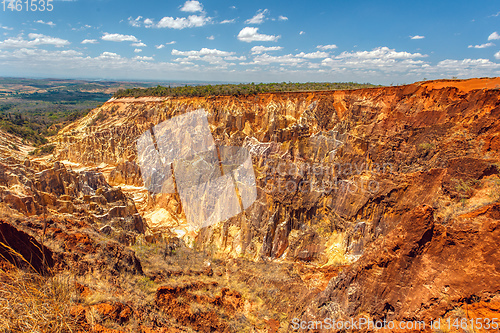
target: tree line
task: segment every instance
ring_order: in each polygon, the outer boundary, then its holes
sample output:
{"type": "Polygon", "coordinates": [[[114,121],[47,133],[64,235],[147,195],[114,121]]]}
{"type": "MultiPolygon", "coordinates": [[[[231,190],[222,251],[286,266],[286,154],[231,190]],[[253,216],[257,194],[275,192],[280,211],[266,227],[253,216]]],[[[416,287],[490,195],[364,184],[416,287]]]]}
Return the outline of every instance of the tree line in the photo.
{"type": "Polygon", "coordinates": [[[145,88],[135,88],[118,90],[113,96],[114,98],[151,96],[160,97],[178,97],[182,96],[189,97],[226,96],[252,95],[260,93],[281,92],[308,91],[333,90],[344,90],[377,87],[376,85],[366,83],[342,82],[333,83],[325,82],[311,82],[303,83],[281,82],[283,83],[235,84],[201,85],[187,85],[180,87],[161,86],[145,88]]]}

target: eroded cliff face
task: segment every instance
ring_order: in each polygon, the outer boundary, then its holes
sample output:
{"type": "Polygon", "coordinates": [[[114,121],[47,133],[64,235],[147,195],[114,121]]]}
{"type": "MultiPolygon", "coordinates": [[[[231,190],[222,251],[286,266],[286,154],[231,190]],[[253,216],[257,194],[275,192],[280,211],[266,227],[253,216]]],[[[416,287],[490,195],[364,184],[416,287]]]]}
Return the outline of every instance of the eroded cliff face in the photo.
{"type": "Polygon", "coordinates": [[[152,229],[170,229],[195,241],[196,245],[234,256],[244,255],[255,260],[261,256],[319,262],[352,262],[362,254],[367,244],[392,230],[401,220],[403,214],[424,203],[435,209],[434,217],[441,223],[452,223],[456,217],[498,199],[499,123],[499,91],[495,87],[497,79],[468,81],[432,82],[404,86],[346,91],[264,94],[253,96],[197,98],[126,98],[109,101],[80,121],[65,128],[58,136],[56,158],[86,165],[103,167],[110,183],[136,188],[136,205],[152,229]],[[152,195],[138,188],[143,185],[136,159],[136,139],[152,126],[177,115],[200,108],[207,110],[211,130],[217,145],[247,147],[251,153],[258,186],[258,200],[244,213],[197,233],[188,230],[178,197],[170,194],[152,195]]]}
{"type": "MultiPolygon", "coordinates": [[[[111,190],[107,184],[120,187],[120,192],[133,199],[133,204],[146,223],[148,234],[178,235],[191,247],[204,250],[220,258],[245,258],[253,261],[306,263],[324,268],[298,270],[302,282],[316,291],[301,300],[302,305],[288,311],[288,319],[295,316],[307,321],[362,316],[391,319],[436,318],[445,315],[464,302],[498,302],[500,274],[497,251],[500,190],[500,79],[476,79],[463,81],[432,81],[403,86],[345,91],[261,94],[253,96],[195,98],[126,98],[111,100],[61,131],[57,137],[54,158],[82,172],[90,170],[103,172],[106,183],[100,193],[111,190]],[[136,139],[153,126],[171,118],[201,108],[207,112],[211,132],[218,146],[239,146],[249,149],[257,182],[257,200],[243,213],[198,231],[188,225],[178,194],[151,194],[145,189],[137,161],[136,139]]],[[[33,214],[40,213],[34,205],[33,214]]]]}

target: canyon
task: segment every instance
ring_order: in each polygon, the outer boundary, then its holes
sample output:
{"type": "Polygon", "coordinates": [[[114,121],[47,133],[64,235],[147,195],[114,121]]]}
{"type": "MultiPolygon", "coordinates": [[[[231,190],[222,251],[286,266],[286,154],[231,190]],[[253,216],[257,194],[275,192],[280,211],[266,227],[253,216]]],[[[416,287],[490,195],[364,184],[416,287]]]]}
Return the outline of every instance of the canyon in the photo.
{"type": "MultiPolygon", "coordinates": [[[[402,86],[330,91],[267,93],[252,95],[195,97],[115,97],[59,131],[51,140],[55,147],[53,154],[40,157],[26,156],[27,147],[15,152],[6,140],[0,151],[0,254],[5,264],[33,270],[41,277],[68,272],[78,277],[77,289],[81,302],[72,306],[68,315],[86,329],[105,332],[131,331],[152,332],[216,331],[281,332],[294,331],[291,325],[293,317],[308,323],[330,318],[404,321],[459,317],[466,311],[466,318],[500,318],[500,253],[496,250],[500,235],[500,78],[425,81],[402,86]],[[179,193],[151,193],[145,186],[138,160],[137,139],[156,125],[195,110],[206,111],[209,128],[217,147],[244,147],[251,157],[257,195],[255,202],[239,214],[199,230],[188,223],[179,193]]],[[[314,325],[301,331],[324,331],[314,325]]]]}

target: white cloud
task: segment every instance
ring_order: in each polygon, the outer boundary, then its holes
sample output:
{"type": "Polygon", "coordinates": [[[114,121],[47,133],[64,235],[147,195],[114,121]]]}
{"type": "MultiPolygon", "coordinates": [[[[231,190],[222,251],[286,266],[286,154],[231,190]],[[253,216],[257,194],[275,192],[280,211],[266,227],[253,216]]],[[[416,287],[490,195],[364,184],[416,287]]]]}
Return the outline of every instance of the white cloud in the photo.
{"type": "Polygon", "coordinates": [[[488,43],[486,43],[478,45],[469,45],[468,48],[473,48],[480,49],[490,47],[495,45],[494,43],[490,42],[488,43]]]}
{"type": "Polygon", "coordinates": [[[487,59],[466,59],[460,60],[446,59],[438,63],[436,67],[440,70],[452,70],[456,72],[461,75],[467,75],[467,72],[478,71],[500,70],[500,64],[494,63],[487,59]]]}
{"type": "Polygon", "coordinates": [[[286,65],[296,66],[301,63],[304,62],[304,59],[296,57],[295,56],[290,54],[281,56],[271,56],[267,54],[264,54],[254,57],[252,64],[267,65],[273,63],[277,63],[283,66],[286,65]]]}
{"type": "Polygon", "coordinates": [[[308,59],[312,59],[327,58],[329,55],[329,53],[320,51],[315,51],[317,52],[310,53],[306,53],[302,52],[296,55],[296,57],[306,58],[308,59]]]}
{"type": "Polygon", "coordinates": [[[260,46],[255,46],[251,48],[251,53],[254,54],[259,54],[270,51],[278,51],[283,49],[283,47],[277,46],[270,47],[260,46]]]}
{"type": "MultiPolygon", "coordinates": [[[[158,62],[150,57],[139,57],[135,55],[130,58],[123,57],[116,53],[112,52],[103,52],[98,56],[92,57],[73,50],[50,51],[41,49],[31,49],[23,48],[10,51],[0,51],[0,69],[11,68],[21,75],[27,75],[30,73],[33,75],[47,76],[64,75],[70,72],[79,77],[99,77],[112,78],[125,72],[132,77],[139,78],[151,78],[160,79],[168,75],[173,75],[177,77],[185,77],[190,73],[195,73],[199,76],[200,70],[170,62],[158,62]]],[[[208,73],[221,73],[218,71],[208,69],[208,73]]]]}
{"type": "Polygon", "coordinates": [[[174,49],[171,52],[172,55],[177,56],[183,56],[172,61],[183,64],[192,63],[195,61],[201,61],[206,62],[216,67],[212,68],[224,69],[234,64],[225,61],[239,60],[243,60],[247,59],[243,56],[239,57],[234,56],[235,52],[231,52],[214,49],[202,48],[201,50],[181,51],[174,49]]]}
{"type": "Polygon", "coordinates": [[[116,53],[110,52],[104,51],[106,52],[100,53],[102,54],[98,56],[97,59],[112,60],[117,60],[122,58],[121,56],[116,53]]]}
{"type": "Polygon", "coordinates": [[[128,20],[129,25],[133,26],[134,27],[139,27],[141,26],[141,22],[142,16],[139,16],[135,19],[132,18],[134,17],[129,17],[128,20]]]}
{"type": "Polygon", "coordinates": [[[138,47],[146,47],[147,45],[145,43],[141,42],[135,42],[137,43],[132,43],[131,46],[138,47]]]}
{"type": "Polygon", "coordinates": [[[135,53],[139,53],[143,51],[144,50],[140,49],[137,48],[135,49],[134,50],[135,53]]]}
{"type": "Polygon", "coordinates": [[[186,12],[201,12],[203,11],[203,7],[201,3],[199,1],[193,0],[189,0],[185,2],[183,6],[180,10],[186,12]]]}
{"type": "Polygon", "coordinates": [[[380,59],[384,60],[395,59],[409,59],[425,57],[427,56],[419,53],[411,53],[403,51],[402,52],[398,52],[393,49],[389,49],[388,47],[379,47],[369,51],[347,52],[343,52],[335,58],[340,59],[348,58],[355,59],[380,59]]]}
{"type": "Polygon", "coordinates": [[[500,60],[500,51],[498,51],[498,52],[494,54],[494,56],[495,58],[500,60]]]}
{"type": "Polygon", "coordinates": [[[92,28],[92,26],[87,24],[86,24],[84,25],[83,25],[78,28],[73,28],[70,30],[77,31],[82,31],[87,29],[92,28]]]}
{"type": "Polygon", "coordinates": [[[315,48],[319,48],[317,49],[324,50],[335,49],[338,47],[334,44],[329,44],[331,45],[319,45],[315,48]]]}
{"type": "Polygon", "coordinates": [[[237,37],[240,41],[248,42],[261,41],[276,41],[282,36],[271,35],[267,35],[258,33],[258,28],[254,27],[244,27],[239,33],[237,37]]]}
{"type": "Polygon", "coordinates": [[[101,39],[107,41],[121,42],[126,41],[135,42],[139,42],[139,41],[135,36],[131,35],[113,34],[112,34],[105,32],[101,39]]]}
{"type": "Polygon", "coordinates": [[[212,35],[205,38],[209,39],[207,40],[213,40],[216,38],[212,35]]]}
{"type": "Polygon", "coordinates": [[[488,40],[496,40],[500,39],[500,36],[496,31],[494,32],[493,33],[489,35],[488,40]]]}
{"type": "Polygon", "coordinates": [[[399,52],[387,47],[379,47],[369,51],[347,52],[342,52],[339,56],[325,58],[321,62],[321,66],[328,67],[333,71],[339,71],[343,73],[350,71],[353,75],[359,73],[380,79],[385,76],[390,77],[394,77],[399,74],[404,73],[413,73],[415,76],[419,70],[418,75],[423,75],[423,70],[430,64],[420,59],[428,56],[417,53],[411,53],[403,51],[399,52]]]}
{"type": "Polygon", "coordinates": [[[47,22],[45,22],[42,20],[38,20],[34,22],[37,23],[48,25],[52,27],[56,26],[56,24],[51,21],[47,22]]]}
{"type": "Polygon", "coordinates": [[[306,33],[304,31],[300,31],[299,34],[300,35],[302,35],[306,33]]]}
{"type": "Polygon", "coordinates": [[[31,48],[35,47],[39,45],[52,45],[58,47],[62,47],[70,44],[69,40],[65,40],[60,38],[52,37],[41,34],[30,33],[27,37],[32,40],[26,40],[21,37],[17,37],[9,38],[3,41],[0,41],[0,48],[31,48]]]}
{"type": "Polygon", "coordinates": [[[183,56],[201,56],[207,55],[228,56],[233,55],[236,53],[234,52],[230,52],[213,49],[203,48],[199,51],[194,50],[190,51],[181,51],[174,49],[171,52],[172,55],[183,56]]]}
{"type": "Polygon", "coordinates": [[[136,56],[132,59],[140,61],[153,61],[154,59],[153,57],[143,56],[136,56]]]}
{"type": "Polygon", "coordinates": [[[220,24],[224,24],[235,23],[235,19],[230,19],[232,20],[224,20],[220,22],[220,24]]]}
{"type": "Polygon", "coordinates": [[[411,39],[414,40],[424,39],[426,37],[424,36],[416,35],[414,36],[410,36],[411,39]]]}
{"type": "Polygon", "coordinates": [[[209,17],[195,15],[191,15],[187,18],[183,17],[179,18],[167,17],[163,17],[158,23],[155,27],[162,28],[183,29],[185,28],[200,27],[205,25],[211,21],[211,18],[209,17]]]}
{"type": "Polygon", "coordinates": [[[147,17],[144,21],[145,27],[149,28],[153,26],[154,24],[153,20],[152,20],[148,18],[147,17]]]}
{"type": "Polygon", "coordinates": [[[169,42],[168,42],[164,44],[157,45],[155,46],[157,49],[161,49],[168,45],[171,45],[176,44],[176,41],[171,41],[169,42]]]}
{"type": "Polygon", "coordinates": [[[289,18],[281,15],[278,17],[279,22],[280,21],[287,21],[288,19],[289,18]]]}
{"type": "Polygon", "coordinates": [[[265,20],[265,15],[269,12],[268,9],[263,9],[265,10],[259,9],[255,15],[252,18],[245,21],[245,24],[260,24],[264,22],[265,20]]]}
{"type": "Polygon", "coordinates": [[[0,28],[6,30],[13,30],[13,28],[5,26],[4,27],[1,23],[0,25],[0,28]]]}
{"type": "Polygon", "coordinates": [[[234,61],[236,60],[241,61],[246,60],[246,57],[244,56],[236,57],[238,56],[227,56],[223,58],[225,59],[223,60],[234,61]]]}
{"type": "Polygon", "coordinates": [[[98,43],[96,39],[85,39],[80,43],[83,44],[96,44],[98,43]]]}

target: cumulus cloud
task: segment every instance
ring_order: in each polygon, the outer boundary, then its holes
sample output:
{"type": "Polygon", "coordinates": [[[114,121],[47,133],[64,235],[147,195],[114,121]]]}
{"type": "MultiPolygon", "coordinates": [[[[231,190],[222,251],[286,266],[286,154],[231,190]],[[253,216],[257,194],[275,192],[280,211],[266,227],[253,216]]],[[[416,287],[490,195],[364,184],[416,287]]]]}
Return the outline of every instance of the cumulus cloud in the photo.
{"type": "Polygon", "coordinates": [[[155,46],[157,49],[161,49],[168,45],[172,45],[176,43],[176,41],[171,41],[169,42],[168,42],[164,44],[157,45],[155,46]]]}
{"type": "Polygon", "coordinates": [[[153,61],[154,59],[153,57],[143,56],[136,56],[132,59],[140,61],[153,61]]]}
{"type": "Polygon", "coordinates": [[[153,26],[154,24],[153,20],[152,20],[148,18],[147,17],[144,21],[145,28],[146,27],[148,28],[153,26]]]}
{"type": "Polygon", "coordinates": [[[112,60],[117,60],[122,58],[121,56],[116,53],[112,52],[104,51],[106,52],[101,53],[97,58],[97,59],[112,60]]]}
{"type": "Polygon", "coordinates": [[[95,39],[85,39],[80,43],[83,44],[96,44],[99,42],[95,39]]]}
{"type": "Polygon", "coordinates": [[[300,31],[299,34],[300,35],[302,35],[306,33],[304,31],[300,31]]]}
{"type": "Polygon", "coordinates": [[[84,76],[88,75],[112,78],[125,71],[130,74],[138,78],[145,77],[149,77],[160,79],[168,75],[185,76],[187,72],[199,75],[199,70],[193,71],[191,67],[187,67],[176,63],[168,62],[157,62],[151,57],[142,57],[135,55],[129,58],[121,56],[113,52],[104,52],[97,56],[93,57],[86,55],[74,50],[68,50],[52,51],[41,49],[31,49],[23,48],[10,51],[0,51],[0,66],[3,68],[7,67],[16,69],[16,72],[25,75],[31,73],[46,76],[63,75],[69,70],[77,76],[84,76]]]}
{"type": "Polygon", "coordinates": [[[193,0],[190,0],[186,1],[180,10],[186,12],[201,12],[203,11],[203,7],[201,3],[199,1],[193,0]]]}
{"type": "Polygon", "coordinates": [[[496,31],[494,32],[493,33],[489,35],[488,40],[496,40],[500,39],[500,36],[496,31]]]}
{"type": "Polygon", "coordinates": [[[269,12],[268,9],[259,9],[255,15],[251,18],[245,21],[245,24],[260,24],[264,22],[266,20],[265,15],[269,12]]]}
{"type": "Polygon", "coordinates": [[[134,27],[140,27],[142,22],[141,23],[142,16],[138,16],[137,18],[133,19],[133,17],[129,17],[128,20],[129,25],[133,26],[134,27]]]}
{"type": "Polygon", "coordinates": [[[155,27],[161,28],[165,28],[180,29],[196,27],[201,27],[205,25],[211,21],[211,17],[206,17],[203,15],[191,15],[187,17],[179,17],[175,18],[171,17],[163,17],[158,23],[155,27]]]}
{"type": "Polygon", "coordinates": [[[283,49],[283,47],[277,46],[270,47],[260,46],[255,46],[251,48],[251,53],[254,54],[259,54],[270,51],[278,51],[283,49]]]}
{"type": "Polygon", "coordinates": [[[235,52],[231,52],[214,49],[202,48],[201,50],[181,51],[174,49],[172,50],[171,54],[175,56],[180,56],[182,57],[172,60],[181,64],[193,63],[193,61],[201,61],[206,62],[216,67],[212,68],[224,69],[229,66],[233,66],[233,63],[229,63],[226,61],[243,60],[247,59],[243,56],[239,57],[235,56],[235,52]]]}
{"type": "Polygon", "coordinates": [[[292,66],[296,66],[301,63],[305,61],[303,60],[305,59],[299,58],[291,54],[280,56],[271,56],[267,54],[264,54],[254,57],[252,64],[266,65],[274,63],[278,63],[278,64],[283,66],[287,65],[292,66]]]}
{"type": "Polygon", "coordinates": [[[499,51],[495,53],[494,56],[495,58],[500,60],[500,51],[499,51]]]}
{"type": "Polygon", "coordinates": [[[460,75],[467,75],[467,73],[475,72],[479,72],[486,73],[489,71],[496,71],[500,70],[500,64],[492,62],[488,59],[483,59],[465,59],[461,60],[447,59],[439,62],[435,67],[440,71],[453,71],[460,75]]]}
{"type": "Polygon", "coordinates": [[[205,38],[209,39],[207,40],[213,40],[216,38],[212,35],[205,38]]]}
{"type": "Polygon", "coordinates": [[[282,36],[278,35],[279,36],[273,35],[267,35],[258,33],[258,28],[254,27],[244,27],[239,33],[237,37],[240,41],[248,42],[261,41],[276,41],[282,36]]]}
{"type": "Polygon", "coordinates": [[[334,71],[353,71],[357,73],[362,72],[371,76],[396,75],[399,73],[412,73],[412,71],[421,71],[430,65],[422,60],[426,56],[419,53],[413,53],[391,49],[387,47],[379,47],[369,51],[347,52],[342,52],[339,56],[325,58],[321,61],[321,65],[329,68],[334,71]]]}
{"type": "Polygon", "coordinates": [[[230,19],[232,20],[224,20],[220,22],[220,24],[224,24],[235,23],[235,19],[230,19]]]}
{"type": "Polygon", "coordinates": [[[137,48],[135,49],[134,50],[135,53],[139,53],[143,51],[144,50],[140,49],[137,48]]]}
{"type": "Polygon", "coordinates": [[[42,20],[36,20],[38,21],[33,21],[36,23],[48,25],[52,27],[56,26],[56,24],[51,21],[47,22],[45,22],[42,20]]]}
{"type": "Polygon", "coordinates": [[[181,56],[202,56],[207,55],[228,56],[236,54],[234,53],[236,52],[231,52],[223,51],[215,49],[202,48],[202,49],[198,51],[194,50],[188,51],[180,51],[176,49],[173,49],[171,53],[172,55],[181,56]]]}
{"type": "Polygon", "coordinates": [[[390,49],[387,47],[379,47],[369,51],[347,52],[343,52],[335,58],[340,59],[346,58],[359,59],[381,59],[385,60],[394,59],[408,59],[426,57],[426,56],[419,53],[411,53],[403,51],[399,52],[395,51],[395,49],[390,49]]]}
{"type": "Polygon", "coordinates": [[[306,53],[302,52],[296,55],[296,57],[298,57],[310,59],[314,59],[325,58],[329,56],[329,53],[320,51],[315,51],[317,52],[310,53],[306,53]]]}
{"type": "Polygon", "coordinates": [[[39,45],[52,45],[58,47],[62,47],[70,44],[69,40],[66,40],[59,38],[47,36],[42,34],[30,33],[27,37],[31,40],[26,40],[21,37],[15,37],[9,38],[3,41],[0,41],[0,48],[31,48],[35,47],[39,45]]]}
{"type": "Polygon", "coordinates": [[[480,49],[490,47],[495,45],[494,43],[490,42],[488,43],[486,43],[478,45],[469,45],[468,48],[473,48],[480,49]]]}
{"type": "Polygon", "coordinates": [[[144,43],[142,42],[138,42],[136,43],[132,43],[131,46],[138,47],[144,47],[148,46],[144,43]]]}
{"type": "Polygon", "coordinates": [[[411,39],[414,40],[424,39],[426,37],[424,36],[416,35],[414,36],[410,36],[411,39]]]}
{"type": "Polygon", "coordinates": [[[338,47],[334,44],[331,44],[327,45],[319,45],[315,47],[319,49],[321,50],[324,50],[335,49],[338,47]]]}
{"type": "Polygon", "coordinates": [[[101,39],[107,41],[121,42],[125,41],[134,42],[140,42],[135,36],[131,35],[125,35],[114,33],[116,34],[112,34],[105,32],[101,39]]]}
{"type": "Polygon", "coordinates": [[[280,21],[287,21],[288,19],[289,18],[281,15],[278,17],[279,22],[280,21]]]}

